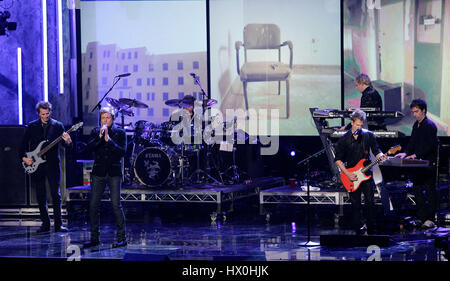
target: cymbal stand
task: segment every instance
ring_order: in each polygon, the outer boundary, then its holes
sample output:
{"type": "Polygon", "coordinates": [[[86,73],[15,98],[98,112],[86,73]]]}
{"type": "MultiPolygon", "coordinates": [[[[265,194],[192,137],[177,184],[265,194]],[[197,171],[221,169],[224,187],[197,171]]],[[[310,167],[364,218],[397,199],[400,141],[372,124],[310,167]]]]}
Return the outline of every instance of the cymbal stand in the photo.
{"type": "MultiPolygon", "coordinates": [[[[240,182],[240,174],[238,166],[236,164],[236,154],[237,146],[236,148],[237,142],[235,145],[236,139],[237,141],[237,136],[235,136],[235,138],[233,142],[232,161],[233,165],[228,168],[224,173],[225,174],[229,173],[229,171],[232,171],[232,177],[231,177],[233,185],[234,184],[236,184],[240,182]]],[[[237,120],[235,117],[234,122],[234,127],[236,130],[236,124],[237,120]]]]}
{"type": "MultiPolygon", "coordinates": [[[[191,176],[191,180],[195,175],[197,178],[198,179],[194,182],[197,183],[205,183],[200,180],[200,175],[204,175],[205,177],[209,179],[215,184],[222,184],[218,180],[211,176],[211,175],[200,168],[200,149],[198,149],[197,152],[196,156],[197,168],[193,173],[191,176]]],[[[208,158],[208,155],[207,156],[208,158]]]]}
{"type": "MultiPolygon", "coordinates": [[[[218,180],[213,177],[208,173],[211,169],[209,162],[209,158],[211,155],[210,150],[208,145],[206,145],[206,168],[207,172],[203,171],[205,170],[200,169],[200,148],[198,149],[197,154],[197,168],[190,177],[197,176],[197,182],[195,183],[202,183],[200,180],[200,174],[203,174],[215,184],[222,184],[218,180]]],[[[202,92],[202,113],[206,112],[206,101],[211,98],[209,96],[203,88],[200,82],[199,77],[199,76],[192,73],[191,75],[192,75],[195,81],[193,82],[199,86],[202,92]]],[[[209,126],[210,119],[208,115],[205,125],[205,126],[209,126]]],[[[203,126],[202,128],[202,132],[204,130],[203,126]]]]}
{"type": "MultiPolygon", "coordinates": [[[[185,155],[184,157],[185,148],[184,141],[182,141],[181,144],[181,155],[178,159],[179,163],[179,173],[181,180],[180,185],[178,185],[176,180],[176,176],[174,177],[175,179],[175,186],[180,187],[180,189],[183,189],[185,185],[186,185],[184,176],[185,164],[185,155]]],[[[189,166],[188,164],[187,167],[189,166]]]]}
{"type": "Polygon", "coordinates": [[[230,170],[232,172],[231,181],[234,184],[236,184],[240,182],[240,174],[238,170],[238,166],[236,164],[236,156],[235,156],[237,148],[233,145],[232,158],[233,159],[232,161],[233,165],[228,168],[224,173],[225,174],[229,173],[230,170]]]}

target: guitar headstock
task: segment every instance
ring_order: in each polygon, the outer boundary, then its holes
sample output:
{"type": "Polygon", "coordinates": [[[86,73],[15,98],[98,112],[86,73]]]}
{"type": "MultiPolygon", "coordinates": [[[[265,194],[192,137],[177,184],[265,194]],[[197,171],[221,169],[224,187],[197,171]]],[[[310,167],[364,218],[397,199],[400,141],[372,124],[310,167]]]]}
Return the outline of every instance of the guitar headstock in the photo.
{"type": "Polygon", "coordinates": [[[69,131],[72,132],[77,130],[81,127],[83,126],[83,122],[80,122],[76,124],[71,127],[69,131]]]}
{"type": "Polygon", "coordinates": [[[390,155],[394,154],[402,149],[403,148],[399,145],[397,145],[392,147],[388,150],[387,154],[390,155]]]}

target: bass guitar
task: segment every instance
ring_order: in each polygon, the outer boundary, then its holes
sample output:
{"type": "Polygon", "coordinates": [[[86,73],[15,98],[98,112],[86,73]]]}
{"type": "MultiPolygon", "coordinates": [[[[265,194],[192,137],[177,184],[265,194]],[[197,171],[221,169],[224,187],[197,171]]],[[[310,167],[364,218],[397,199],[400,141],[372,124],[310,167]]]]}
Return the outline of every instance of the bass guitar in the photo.
{"type": "MultiPolygon", "coordinates": [[[[29,152],[26,153],[26,157],[32,159],[33,161],[32,165],[27,165],[26,163],[22,161],[22,164],[24,168],[26,173],[31,174],[35,172],[38,168],[40,164],[41,164],[47,161],[43,159],[42,160],[42,156],[62,140],[62,136],[60,136],[51,143],[43,148],[42,147],[47,141],[43,140],[45,141],[40,142],[38,146],[33,151],[29,152]]],[[[78,130],[82,125],[83,127],[83,121],[72,126],[67,132],[69,134],[74,131],[78,130]]]]}
{"type": "MultiPolygon", "coordinates": [[[[354,167],[347,169],[348,172],[353,173],[357,176],[357,181],[351,181],[347,175],[341,172],[340,177],[343,184],[345,188],[348,192],[353,192],[357,190],[362,182],[366,181],[372,177],[370,176],[366,176],[364,173],[371,168],[382,161],[382,159],[378,158],[367,166],[365,168],[363,164],[367,159],[361,159],[354,167]]],[[[397,145],[389,149],[386,154],[391,155],[401,150],[401,146],[397,145]]]]}

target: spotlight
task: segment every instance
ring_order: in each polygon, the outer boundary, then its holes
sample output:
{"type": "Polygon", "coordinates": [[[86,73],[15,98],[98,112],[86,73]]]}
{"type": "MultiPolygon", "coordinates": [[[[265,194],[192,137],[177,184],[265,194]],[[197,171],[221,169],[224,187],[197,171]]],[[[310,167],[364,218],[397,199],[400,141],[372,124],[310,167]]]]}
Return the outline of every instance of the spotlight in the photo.
{"type": "Polygon", "coordinates": [[[6,29],[8,29],[10,31],[16,30],[17,27],[17,23],[15,22],[7,22],[7,19],[10,18],[11,14],[10,15],[9,11],[3,11],[5,12],[0,12],[0,36],[2,35],[6,35],[6,29]]]}
{"type": "Polygon", "coordinates": [[[290,153],[291,158],[292,157],[295,157],[296,153],[293,149],[290,153]]]}

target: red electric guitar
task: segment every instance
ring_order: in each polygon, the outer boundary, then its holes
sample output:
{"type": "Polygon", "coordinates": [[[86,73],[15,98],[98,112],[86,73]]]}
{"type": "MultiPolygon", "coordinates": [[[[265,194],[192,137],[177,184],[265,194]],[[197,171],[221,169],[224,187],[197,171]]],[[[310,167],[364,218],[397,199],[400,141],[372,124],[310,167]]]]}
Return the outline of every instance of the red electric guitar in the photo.
{"type": "MultiPolygon", "coordinates": [[[[371,178],[371,176],[367,176],[363,173],[370,169],[377,164],[381,162],[381,159],[377,159],[371,163],[366,167],[364,167],[363,163],[367,160],[365,159],[361,159],[354,167],[347,169],[350,173],[352,173],[356,174],[358,179],[355,181],[351,181],[342,171],[340,175],[341,179],[341,180],[345,188],[348,192],[352,192],[356,191],[359,187],[361,183],[371,178]]],[[[401,150],[401,147],[402,146],[398,145],[393,147],[388,150],[387,155],[391,155],[401,150]]]]}

